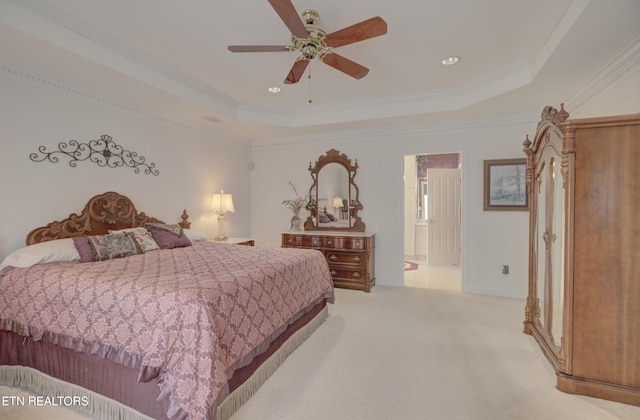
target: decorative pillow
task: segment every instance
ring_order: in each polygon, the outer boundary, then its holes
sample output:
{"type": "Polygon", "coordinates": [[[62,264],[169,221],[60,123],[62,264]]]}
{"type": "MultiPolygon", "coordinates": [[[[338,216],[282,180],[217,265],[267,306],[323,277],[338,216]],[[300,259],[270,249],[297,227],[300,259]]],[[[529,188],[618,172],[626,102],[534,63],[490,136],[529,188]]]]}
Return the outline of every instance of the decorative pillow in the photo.
{"type": "Polygon", "coordinates": [[[178,224],[164,224],[150,223],[145,226],[149,231],[160,248],[161,249],[168,249],[182,247],[187,247],[192,245],[191,241],[178,224]]]}
{"type": "Polygon", "coordinates": [[[336,221],[336,219],[334,215],[329,213],[326,214],[327,216],[330,220],[331,221],[336,221]]]}
{"type": "Polygon", "coordinates": [[[134,236],[130,231],[124,233],[112,234],[91,236],[87,236],[82,238],[74,238],[74,243],[79,251],[81,262],[100,261],[129,256],[144,253],[134,236]]]}
{"type": "Polygon", "coordinates": [[[95,257],[93,253],[89,244],[88,238],[86,235],[81,237],[74,237],[73,242],[79,254],[80,260],[82,262],[89,262],[96,261],[95,257]]]}
{"type": "Polygon", "coordinates": [[[326,215],[322,215],[322,213],[319,217],[319,222],[322,223],[329,223],[331,221],[329,217],[326,215]]]}
{"type": "Polygon", "coordinates": [[[159,249],[159,247],[150,233],[145,227],[136,227],[132,228],[128,228],[119,230],[109,230],[110,234],[131,232],[138,243],[144,252],[159,249]]]}
{"type": "Polygon", "coordinates": [[[42,264],[55,262],[79,260],[80,256],[71,238],[53,240],[44,242],[20,248],[14,251],[5,258],[0,265],[0,270],[7,266],[20,267],[29,267],[38,264],[42,264]]]}
{"type": "Polygon", "coordinates": [[[191,242],[195,242],[208,241],[209,239],[206,235],[200,232],[188,229],[183,229],[184,234],[188,237],[191,242]]]}

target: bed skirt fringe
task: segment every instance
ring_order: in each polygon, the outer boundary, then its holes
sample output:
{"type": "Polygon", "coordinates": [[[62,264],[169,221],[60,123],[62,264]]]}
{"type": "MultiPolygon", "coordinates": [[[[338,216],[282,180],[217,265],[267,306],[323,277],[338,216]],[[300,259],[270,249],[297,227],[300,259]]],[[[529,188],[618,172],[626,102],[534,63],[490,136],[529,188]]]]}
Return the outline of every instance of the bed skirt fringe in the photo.
{"type": "Polygon", "coordinates": [[[301,344],[326,320],[328,313],[328,308],[325,306],[307,325],[295,333],[272,355],[257,369],[251,377],[229,395],[217,408],[217,420],[227,420],[247,401],[255,394],[260,387],[275,371],[296,348],[301,344]]]}
{"type": "MultiPolygon", "coordinates": [[[[81,399],[88,404],[74,405],[67,408],[101,419],[153,420],[153,419],[116,401],[82,387],[52,377],[30,367],[22,366],[0,365],[0,385],[23,388],[47,397],[61,398],[75,397],[81,399]]],[[[228,420],[260,387],[298,346],[304,342],[326,319],[328,315],[328,308],[325,306],[309,323],[295,333],[255,371],[253,375],[229,395],[217,408],[216,420],[228,420]]]]}
{"type": "Polygon", "coordinates": [[[144,415],[118,402],[82,387],[59,380],[30,367],[22,366],[13,366],[1,365],[0,370],[0,385],[22,388],[43,396],[56,398],[60,397],[66,399],[75,397],[84,403],[66,407],[62,404],[62,407],[84,413],[100,419],[154,420],[152,418],[144,415]]]}

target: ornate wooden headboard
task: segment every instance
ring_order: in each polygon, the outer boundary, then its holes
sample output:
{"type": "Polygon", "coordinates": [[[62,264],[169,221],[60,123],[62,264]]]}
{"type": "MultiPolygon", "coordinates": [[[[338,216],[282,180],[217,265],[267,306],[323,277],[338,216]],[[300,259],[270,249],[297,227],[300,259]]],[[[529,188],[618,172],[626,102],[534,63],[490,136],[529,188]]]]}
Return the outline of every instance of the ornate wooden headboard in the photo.
{"type": "MultiPolygon", "coordinates": [[[[129,198],[116,192],[107,192],[90,198],[80,215],[73,213],[63,220],[51,222],[45,226],[34,229],[26,236],[26,244],[30,245],[51,240],[82,236],[107,234],[109,230],[115,230],[134,227],[143,226],[147,223],[165,223],[155,218],[148,216],[143,212],[138,212],[129,198]]],[[[186,229],[190,227],[186,210],[184,210],[179,225],[186,229]]]]}

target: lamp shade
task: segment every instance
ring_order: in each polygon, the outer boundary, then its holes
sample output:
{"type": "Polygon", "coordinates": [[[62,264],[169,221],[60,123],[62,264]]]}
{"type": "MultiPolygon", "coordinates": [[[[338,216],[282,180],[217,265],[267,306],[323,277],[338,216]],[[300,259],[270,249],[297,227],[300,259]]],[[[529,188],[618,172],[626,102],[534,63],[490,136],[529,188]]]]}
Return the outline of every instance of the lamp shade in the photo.
{"type": "Polygon", "coordinates": [[[333,199],[333,207],[335,208],[339,208],[343,207],[343,202],[341,197],[337,196],[333,199]]]}
{"type": "Polygon", "coordinates": [[[222,214],[235,211],[232,199],[232,194],[224,194],[222,189],[219,194],[217,193],[212,194],[211,204],[210,211],[222,214]]]}

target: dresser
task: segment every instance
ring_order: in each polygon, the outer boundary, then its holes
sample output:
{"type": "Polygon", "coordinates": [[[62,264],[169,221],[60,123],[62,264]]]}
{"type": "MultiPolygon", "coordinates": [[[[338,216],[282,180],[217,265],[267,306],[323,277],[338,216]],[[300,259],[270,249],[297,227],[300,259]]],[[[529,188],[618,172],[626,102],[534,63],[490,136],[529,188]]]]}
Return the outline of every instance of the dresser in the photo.
{"type": "Polygon", "coordinates": [[[530,201],[529,290],[525,311],[524,332],[534,336],[556,371],[557,388],[565,392],[606,399],[640,406],[640,119],[640,115],[570,120],[562,107],[560,111],[546,106],[534,140],[524,142],[527,159],[527,184],[530,201]]]}
{"type": "Polygon", "coordinates": [[[327,260],[335,287],[362,290],[369,293],[375,282],[374,265],[375,243],[375,234],[363,232],[300,231],[302,232],[288,232],[281,235],[281,247],[315,249],[321,251],[327,260]]]}

